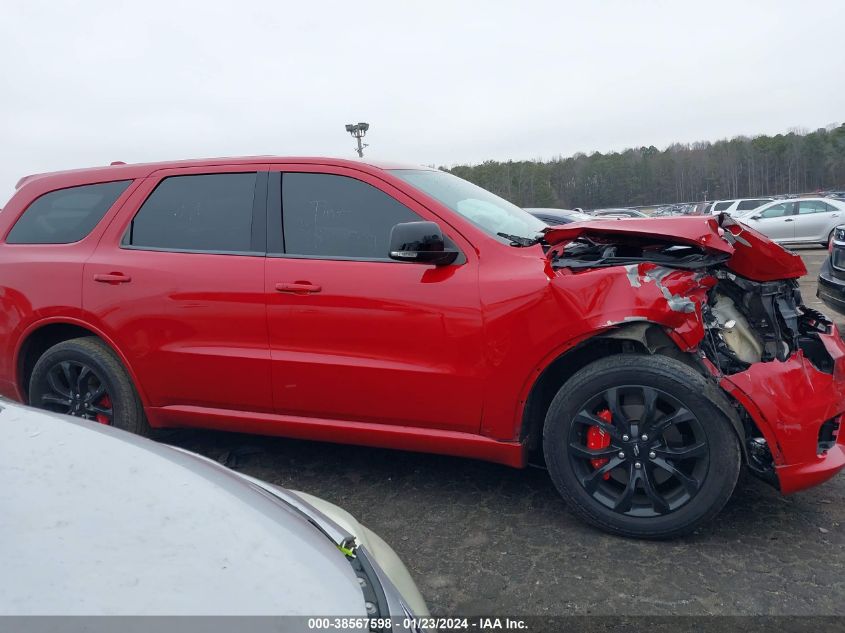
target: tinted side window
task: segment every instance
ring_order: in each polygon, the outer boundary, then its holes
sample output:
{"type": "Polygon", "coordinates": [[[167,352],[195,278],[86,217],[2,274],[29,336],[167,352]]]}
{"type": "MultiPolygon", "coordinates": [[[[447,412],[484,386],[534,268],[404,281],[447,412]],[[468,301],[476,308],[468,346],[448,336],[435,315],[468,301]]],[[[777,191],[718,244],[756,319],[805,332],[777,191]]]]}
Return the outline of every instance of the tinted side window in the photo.
{"type": "Polygon", "coordinates": [[[149,196],[135,216],[124,239],[124,244],[141,248],[211,252],[251,252],[251,243],[256,172],[243,173],[178,176],[165,178],[149,196]]]}
{"type": "Polygon", "coordinates": [[[282,210],[285,253],[289,254],[333,258],[388,259],[390,233],[395,224],[422,220],[418,215],[385,193],[366,183],[348,177],[324,174],[286,173],[282,175],[282,210]]]}
{"type": "Polygon", "coordinates": [[[20,217],[9,234],[6,242],[16,244],[64,244],[76,242],[86,237],[132,181],[119,181],[63,189],[44,194],[35,200],[20,217]]]}
{"type": "Polygon", "coordinates": [[[730,207],[732,205],[733,201],[722,201],[724,202],[719,202],[714,204],[714,206],[713,210],[718,212],[719,211],[723,211],[730,207]]]}
{"type": "Polygon", "coordinates": [[[744,200],[739,202],[737,209],[738,211],[754,209],[769,201],[767,200],[744,200]]]}

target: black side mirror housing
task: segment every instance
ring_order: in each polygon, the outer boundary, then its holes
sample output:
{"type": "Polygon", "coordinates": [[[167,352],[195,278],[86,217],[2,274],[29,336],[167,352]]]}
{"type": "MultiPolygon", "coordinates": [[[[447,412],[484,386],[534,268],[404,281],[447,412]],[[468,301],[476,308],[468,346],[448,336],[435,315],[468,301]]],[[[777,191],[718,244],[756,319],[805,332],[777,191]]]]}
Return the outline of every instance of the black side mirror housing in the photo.
{"type": "Polygon", "coordinates": [[[394,260],[406,262],[430,264],[441,266],[452,264],[458,257],[459,251],[452,249],[447,249],[442,231],[437,223],[428,221],[420,221],[396,224],[391,231],[389,246],[389,257],[394,260]]]}

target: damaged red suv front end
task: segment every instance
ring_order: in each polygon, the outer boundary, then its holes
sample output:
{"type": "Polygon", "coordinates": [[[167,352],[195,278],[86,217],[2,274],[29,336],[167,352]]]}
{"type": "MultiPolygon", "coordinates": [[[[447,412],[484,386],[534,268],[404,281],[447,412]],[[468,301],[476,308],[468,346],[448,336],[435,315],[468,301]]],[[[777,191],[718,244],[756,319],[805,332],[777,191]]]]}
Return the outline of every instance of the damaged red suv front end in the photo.
{"type": "Polygon", "coordinates": [[[544,236],[554,268],[571,283],[575,279],[596,286],[589,272],[602,274],[603,291],[614,300],[592,302],[598,307],[592,315],[588,308],[583,314],[597,327],[640,322],[660,324],[680,349],[694,355],[711,378],[727,395],[736,418],[742,426],[746,462],[750,470],[788,494],[820,483],[845,468],[845,437],[839,431],[845,404],[845,344],[833,324],[821,314],[802,304],[797,279],[807,273],[801,258],[727,216],[590,222],[549,229],[544,236]]]}

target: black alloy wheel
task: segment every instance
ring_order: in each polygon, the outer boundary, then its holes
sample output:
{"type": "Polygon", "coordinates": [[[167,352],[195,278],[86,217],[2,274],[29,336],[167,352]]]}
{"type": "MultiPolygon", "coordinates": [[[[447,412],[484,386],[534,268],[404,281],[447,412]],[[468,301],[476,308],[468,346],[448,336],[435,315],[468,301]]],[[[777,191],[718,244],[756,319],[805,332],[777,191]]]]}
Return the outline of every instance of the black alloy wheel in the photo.
{"type": "Polygon", "coordinates": [[[46,350],[35,363],[29,382],[28,396],[30,405],[54,412],[82,418],[141,435],[150,436],[153,430],[148,424],[141,401],[128,372],[115,352],[100,338],[89,336],[62,341],[46,350]]]}
{"type": "Polygon", "coordinates": [[[52,365],[46,372],[46,382],[49,390],[43,391],[40,396],[40,403],[34,403],[45,409],[90,420],[94,420],[102,424],[112,424],[114,413],[111,398],[104,381],[90,366],[82,362],[67,360],[61,360],[52,365]]]}
{"type": "Polygon", "coordinates": [[[639,517],[649,517],[670,513],[687,503],[698,493],[709,468],[709,451],[705,432],[699,420],[675,398],[657,389],[641,385],[625,385],[608,389],[591,398],[580,407],[570,428],[569,452],[573,469],[585,491],[598,502],[618,513],[639,517]],[[604,432],[606,447],[588,448],[587,436],[591,427],[597,427],[604,432]],[[598,415],[604,411],[609,412],[610,423],[598,415]]]}
{"type": "Polygon", "coordinates": [[[601,358],[580,369],[561,386],[548,408],[543,429],[543,451],[549,474],[571,511],[587,522],[613,534],[638,538],[664,539],[677,537],[714,518],[731,496],[741,467],[739,436],[741,425],[724,393],[701,372],[676,359],[658,355],[622,354],[601,358]]]}

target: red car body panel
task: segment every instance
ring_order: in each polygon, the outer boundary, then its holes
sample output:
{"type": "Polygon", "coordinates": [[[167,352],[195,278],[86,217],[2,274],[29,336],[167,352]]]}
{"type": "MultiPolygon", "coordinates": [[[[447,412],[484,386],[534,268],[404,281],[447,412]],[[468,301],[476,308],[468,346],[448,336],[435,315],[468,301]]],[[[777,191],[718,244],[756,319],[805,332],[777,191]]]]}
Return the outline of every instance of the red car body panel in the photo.
{"type": "Polygon", "coordinates": [[[545,238],[548,243],[553,245],[569,241],[581,236],[601,236],[608,235],[631,236],[643,236],[657,239],[670,237],[673,241],[702,247],[709,250],[731,254],[734,249],[720,236],[720,228],[714,216],[680,216],[665,218],[642,218],[599,220],[581,223],[573,223],[560,227],[553,227],[546,232],[545,238]]]}
{"type": "MultiPolygon", "coordinates": [[[[541,245],[513,249],[391,173],[390,167],[333,159],[256,157],[141,165],[123,165],[28,177],[0,215],[0,393],[25,402],[20,353],[28,336],[49,322],[81,325],[105,340],[120,356],[136,384],[151,426],[190,426],[360,444],[473,457],[519,467],[525,465],[524,413],[533,385],[555,360],[585,341],[637,323],[660,325],[681,351],[696,354],[705,334],[701,309],[717,279],[701,273],[645,263],[577,271],[554,267],[541,245]],[[462,262],[443,267],[287,257],[161,252],[120,247],[121,237],[140,206],[163,177],[176,174],[280,170],[346,175],[377,187],[427,220],[436,221],[464,254],[462,262]],[[134,180],[94,230],[80,242],[67,245],[15,245],[4,241],[23,210],[41,194],[68,186],[118,180],[134,180]],[[280,283],[319,287],[320,293],[278,292],[280,283]],[[94,276],[119,274],[131,277],[131,283],[101,283],[94,276]]],[[[836,366],[832,375],[818,370],[799,351],[787,360],[753,364],[746,372],[723,377],[711,364],[714,380],[748,412],[771,446],[782,490],[787,493],[819,482],[845,467],[845,435],[823,457],[815,454],[820,424],[845,412],[845,345],[836,333],[821,337],[836,366]]],[[[728,257],[727,268],[755,281],[796,278],[806,273],[801,260],[743,225],[692,217],[655,220],[607,220],[550,229],[544,234],[554,252],[578,237],[621,236],[673,240],[728,257]]]]}
{"type": "Polygon", "coordinates": [[[845,405],[845,345],[838,334],[821,335],[826,348],[834,360],[834,370],[832,374],[823,373],[814,367],[800,350],[784,362],[775,361],[753,365],[747,371],[722,378],[720,385],[747,409],[766,438],[773,454],[781,490],[785,494],[815,485],[828,479],[845,467],[845,434],[840,432],[836,445],[823,455],[817,454],[815,442],[823,421],[837,418],[841,421],[845,405]]]}
{"type": "Polygon", "coordinates": [[[653,239],[669,239],[674,242],[696,246],[708,251],[727,254],[732,256],[725,266],[738,274],[755,281],[769,281],[783,279],[798,278],[806,274],[806,268],[799,255],[786,250],[753,229],[724,215],[719,221],[715,216],[682,216],[666,218],[592,221],[588,223],[574,223],[548,230],[545,234],[546,242],[555,245],[560,245],[582,236],[591,237],[625,236],[653,239]],[[733,237],[729,240],[723,239],[726,231],[733,237]]]}

